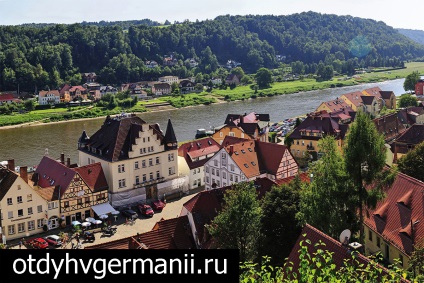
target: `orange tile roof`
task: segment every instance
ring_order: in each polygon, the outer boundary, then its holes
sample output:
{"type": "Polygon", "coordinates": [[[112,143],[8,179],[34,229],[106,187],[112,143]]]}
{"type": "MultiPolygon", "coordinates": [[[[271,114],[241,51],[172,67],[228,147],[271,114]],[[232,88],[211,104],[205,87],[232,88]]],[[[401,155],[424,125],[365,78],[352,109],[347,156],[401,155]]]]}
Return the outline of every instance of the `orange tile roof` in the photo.
{"type": "Polygon", "coordinates": [[[197,161],[193,160],[198,157],[206,156],[219,151],[221,147],[213,138],[208,137],[196,140],[182,144],[178,149],[178,155],[184,158],[186,162],[190,169],[197,168],[204,165],[212,156],[197,161]]]}
{"type": "Polygon", "coordinates": [[[375,96],[379,98],[381,98],[381,93],[379,92],[383,91],[378,87],[374,87],[372,88],[366,89],[361,92],[366,95],[375,96]]]}
{"type": "Polygon", "coordinates": [[[361,104],[363,103],[361,96],[363,95],[363,93],[359,91],[354,92],[348,93],[341,95],[347,98],[347,103],[350,107],[350,103],[356,106],[357,107],[361,104]]]}
{"type": "Polygon", "coordinates": [[[330,109],[330,112],[332,112],[340,110],[344,108],[349,107],[347,103],[342,99],[338,98],[336,98],[336,99],[325,102],[322,102],[320,106],[324,104],[324,105],[330,109]]]}
{"type": "Polygon", "coordinates": [[[391,186],[385,190],[386,198],[378,203],[375,209],[366,209],[364,223],[384,239],[389,242],[398,249],[404,253],[410,255],[413,249],[413,242],[411,232],[411,223],[417,223],[413,226],[415,243],[424,239],[424,183],[420,181],[402,173],[398,173],[397,177],[391,186]]]}
{"type": "MultiPolygon", "coordinates": [[[[279,185],[288,184],[293,181],[296,177],[297,176],[291,176],[289,177],[275,180],[275,182],[279,185]]],[[[310,183],[310,177],[308,172],[303,172],[297,175],[299,176],[301,182],[310,183]]]]}
{"type": "Polygon", "coordinates": [[[105,175],[102,168],[101,163],[97,162],[99,163],[96,163],[80,167],[73,168],[71,169],[77,172],[87,185],[92,191],[92,192],[96,192],[106,190],[108,189],[108,186],[105,175]]]}

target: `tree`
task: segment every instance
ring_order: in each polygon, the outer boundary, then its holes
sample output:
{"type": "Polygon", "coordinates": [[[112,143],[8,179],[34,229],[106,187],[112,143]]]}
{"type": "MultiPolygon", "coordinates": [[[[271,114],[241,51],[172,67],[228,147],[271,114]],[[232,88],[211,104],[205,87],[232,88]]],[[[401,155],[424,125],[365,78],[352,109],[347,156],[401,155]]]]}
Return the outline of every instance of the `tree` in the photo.
{"type": "Polygon", "coordinates": [[[401,157],[398,161],[398,165],[399,171],[410,176],[420,180],[424,182],[424,174],[423,176],[424,168],[424,142],[419,143],[414,149],[410,151],[405,155],[401,157]]]}
{"type": "Polygon", "coordinates": [[[222,211],[214,218],[210,224],[205,226],[216,241],[219,248],[235,249],[239,249],[241,261],[252,260],[256,257],[258,241],[260,236],[260,224],[262,212],[259,201],[257,197],[256,189],[252,182],[244,182],[233,185],[232,189],[226,191],[224,198],[224,205],[222,211]]]}
{"type": "Polygon", "coordinates": [[[323,155],[317,162],[312,165],[309,171],[314,179],[302,191],[300,207],[300,212],[297,217],[304,223],[308,223],[335,239],[339,236],[340,232],[356,224],[356,216],[352,206],[350,195],[351,188],[345,168],[344,160],[341,154],[337,149],[335,138],[332,136],[327,136],[318,141],[318,146],[323,155]]]}
{"type": "Polygon", "coordinates": [[[353,188],[350,193],[354,200],[354,206],[359,213],[359,241],[363,242],[362,228],[363,222],[363,209],[365,205],[372,207],[376,205],[377,201],[383,198],[382,187],[379,185],[385,185],[386,178],[383,178],[382,172],[385,165],[386,155],[386,151],[384,137],[377,132],[375,125],[372,121],[369,116],[362,112],[357,112],[355,120],[351,125],[348,133],[347,142],[344,147],[345,167],[350,180],[353,184],[353,188]],[[374,187],[366,189],[366,186],[371,184],[372,182],[374,187]]]}
{"type": "Polygon", "coordinates": [[[35,109],[35,103],[33,99],[29,99],[24,102],[24,106],[27,111],[31,111],[35,109]]]}
{"type": "MultiPolygon", "coordinates": [[[[420,278],[416,277],[416,279],[420,279],[423,280],[424,278],[424,240],[419,241],[421,242],[415,244],[414,247],[413,251],[411,255],[410,264],[410,269],[415,275],[417,271],[418,273],[420,278]]],[[[423,281],[418,281],[421,282],[423,281]]]]}
{"type": "Polygon", "coordinates": [[[255,78],[259,87],[264,88],[269,87],[272,82],[272,73],[269,69],[265,68],[260,68],[255,75],[255,78]]]}
{"type": "Polygon", "coordinates": [[[300,204],[300,180],[298,177],[288,185],[276,186],[271,189],[271,191],[267,192],[262,202],[263,216],[261,222],[261,233],[263,237],[261,241],[260,252],[262,256],[270,256],[275,264],[279,265],[283,265],[286,257],[288,257],[292,248],[300,234],[302,229],[297,220],[295,215],[299,212],[300,204]]]}
{"type": "Polygon", "coordinates": [[[412,106],[417,106],[418,102],[417,98],[413,96],[410,94],[405,93],[404,95],[403,93],[399,99],[398,104],[399,102],[399,107],[402,108],[412,106]]]}
{"type": "Polygon", "coordinates": [[[415,87],[416,83],[420,80],[420,76],[418,72],[419,71],[415,71],[405,77],[404,85],[404,89],[407,91],[415,91],[415,87]]]}

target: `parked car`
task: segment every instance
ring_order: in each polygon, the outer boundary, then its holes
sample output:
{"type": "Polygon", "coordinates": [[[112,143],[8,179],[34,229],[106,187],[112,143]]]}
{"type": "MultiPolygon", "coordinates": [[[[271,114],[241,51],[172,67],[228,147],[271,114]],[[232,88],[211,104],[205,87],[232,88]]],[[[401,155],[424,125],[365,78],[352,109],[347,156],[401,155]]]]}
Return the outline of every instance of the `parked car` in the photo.
{"type": "Polygon", "coordinates": [[[45,239],[38,237],[40,238],[35,238],[28,241],[27,240],[27,244],[30,248],[37,249],[46,249],[50,246],[49,245],[46,240],[43,240],[45,239]]]}
{"type": "Polygon", "coordinates": [[[94,233],[93,233],[89,231],[85,231],[83,234],[83,239],[86,241],[94,242],[95,241],[95,237],[94,233]]]}
{"type": "Polygon", "coordinates": [[[155,210],[162,211],[163,209],[166,205],[166,203],[158,199],[159,200],[154,201],[152,204],[152,208],[155,210]]]}
{"type": "Polygon", "coordinates": [[[131,209],[125,209],[127,210],[123,210],[122,213],[125,217],[132,219],[137,219],[138,217],[138,216],[137,212],[131,209]]]}
{"type": "Polygon", "coordinates": [[[142,216],[143,215],[149,217],[153,217],[154,213],[154,212],[151,206],[146,204],[141,204],[137,206],[139,207],[138,208],[142,216]]]}
{"type": "Polygon", "coordinates": [[[45,237],[44,236],[45,241],[50,245],[53,246],[58,247],[62,245],[62,241],[61,241],[59,236],[57,235],[49,235],[45,237]]]}

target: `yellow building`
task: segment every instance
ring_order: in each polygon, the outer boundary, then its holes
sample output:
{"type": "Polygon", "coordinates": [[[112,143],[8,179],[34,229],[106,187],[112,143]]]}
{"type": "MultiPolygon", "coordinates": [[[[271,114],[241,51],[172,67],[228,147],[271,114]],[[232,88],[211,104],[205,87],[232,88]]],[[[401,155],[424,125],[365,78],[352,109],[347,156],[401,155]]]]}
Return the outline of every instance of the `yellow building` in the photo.
{"type": "Polygon", "coordinates": [[[133,114],[123,114],[113,118],[108,116],[99,130],[90,137],[84,131],[78,142],[79,158],[79,164],[84,166],[93,163],[100,162],[104,171],[109,188],[109,198],[112,206],[122,206],[164,197],[187,190],[187,178],[178,178],[177,147],[177,141],[170,119],[164,136],[159,124],[149,124],[133,114]]]}
{"type": "Polygon", "coordinates": [[[363,93],[359,91],[355,91],[357,92],[347,93],[340,96],[340,99],[344,100],[347,105],[351,107],[354,111],[365,111],[362,99],[363,93]]]}
{"type": "Polygon", "coordinates": [[[27,167],[20,167],[19,174],[14,171],[14,160],[9,160],[7,168],[0,166],[0,193],[1,229],[0,234],[2,234],[3,240],[10,240],[24,238],[40,233],[49,228],[55,228],[56,222],[59,216],[58,201],[49,201],[45,199],[34,190],[28,183],[28,176],[27,167]]]}
{"type": "MultiPolygon", "coordinates": [[[[245,133],[242,128],[235,126],[223,125],[225,126],[215,128],[215,133],[211,136],[215,141],[221,145],[226,136],[248,139],[252,139],[252,137],[245,133]]],[[[253,135],[255,138],[255,133],[253,135]]],[[[257,137],[257,133],[256,131],[256,135],[257,137]]]]}
{"type": "Polygon", "coordinates": [[[330,101],[324,102],[323,101],[315,111],[316,112],[322,111],[324,110],[328,112],[329,113],[331,112],[343,110],[345,108],[350,106],[344,101],[344,100],[337,97],[336,99],[330,101]]]}

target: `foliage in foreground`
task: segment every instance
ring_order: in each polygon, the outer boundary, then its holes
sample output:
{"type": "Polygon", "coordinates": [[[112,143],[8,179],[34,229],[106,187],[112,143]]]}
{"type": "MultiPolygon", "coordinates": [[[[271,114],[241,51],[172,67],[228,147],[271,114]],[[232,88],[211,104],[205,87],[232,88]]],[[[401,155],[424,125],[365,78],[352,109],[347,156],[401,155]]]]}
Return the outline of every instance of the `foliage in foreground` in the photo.
{"type": "Polygon", "coordinates": [[[246,262],[241,264],[241,273],[239,282],[244,283],[291,283],[328,282],[347,283],[353,282],[372,283],[376,282],[393,283],[401,282],[401,278],[409,280],[408,274],[398,267],[396,263],[384,272],[382,267],[372,260],[367,265],[360,263],[353,253],[351,258],[344,261],[343,265],[339,269],[334,262],[333,257],[333,253],[325,249],[325,244],[321,242],[315,244],[314,247],[310,247],[313,244],[308,240],[302,240],[300,243],[298,272],[293,272],[293,262],[288,262],[282,267],[277,267],[270,265],[270,258],[265,256],[261,266],[251,262],[246,262]],[[308,247],[315,250],[312,254],[308,251],[308,247]]]}

